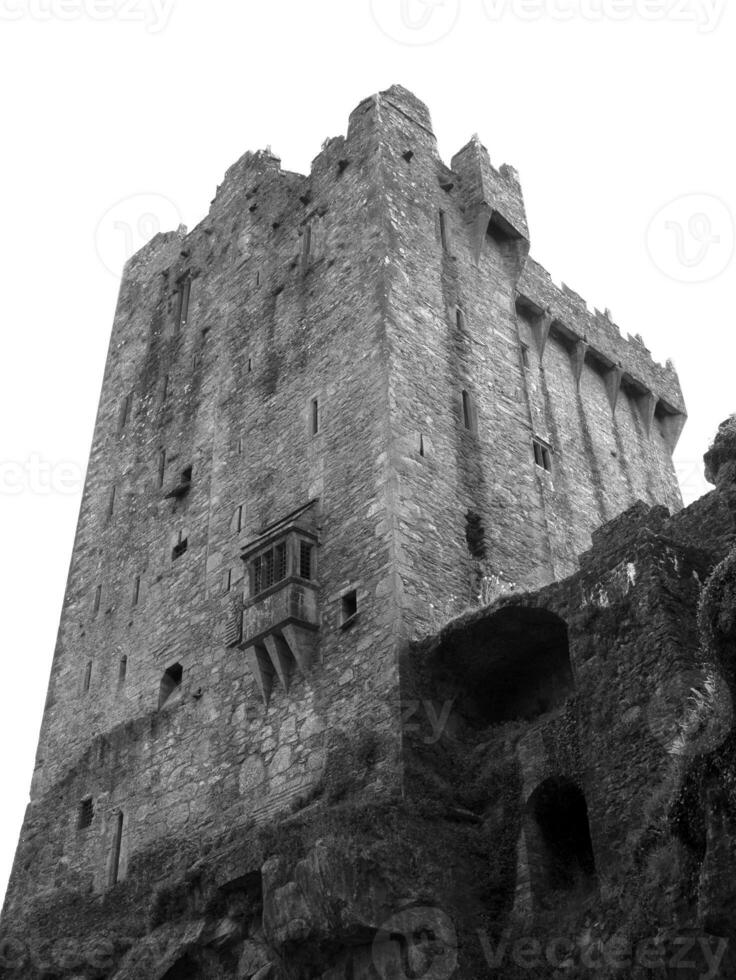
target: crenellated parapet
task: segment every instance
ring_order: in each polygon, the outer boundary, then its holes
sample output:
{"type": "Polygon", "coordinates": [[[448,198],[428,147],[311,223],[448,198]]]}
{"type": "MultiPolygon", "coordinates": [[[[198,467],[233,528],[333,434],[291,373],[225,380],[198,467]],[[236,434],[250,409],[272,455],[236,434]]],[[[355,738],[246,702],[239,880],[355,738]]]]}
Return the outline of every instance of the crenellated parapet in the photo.
{"type": "Polygon", "coordinates": [[[529,234],[522,191],[516,169],[505,164],[498,170],[492,166],[489,153],[475,135],[452,159],[451,170],[460,177],[462,194],[472,228],[474,253],[477,262],[480,255],[485,236],[491,234],[502,240],[515,243],[523,266],[529,251],[529,234]]]}
{"type": "Polygon", "coordinates": [[[616,413],[620,392],[625,388],[639,408],[646,429],[649,433],[656,417],[659,421],[670,451],[674,450],[687,418],[684,400],[676,372],[671,362],[663,366],[653,360],[641,338],[623,335],[607,313],[591,312],[584,299],[564,284],[558,288],[544,268],[529,258],[517,287],[517,309],[528,318],[532,326],[540,358],[543,362],[546,345],[550,336],[555,336],[568,348],[578,384],[585,362],[594,367],[604,378],[612,412],[616,413]]]}

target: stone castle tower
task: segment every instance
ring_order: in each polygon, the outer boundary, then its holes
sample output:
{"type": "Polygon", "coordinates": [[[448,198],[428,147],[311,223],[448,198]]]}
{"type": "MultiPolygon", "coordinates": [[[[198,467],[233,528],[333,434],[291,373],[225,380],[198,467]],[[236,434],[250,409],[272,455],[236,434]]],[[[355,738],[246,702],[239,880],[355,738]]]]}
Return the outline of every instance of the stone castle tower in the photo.
{"type": "Polygon", "coordinates": [[[574,572],[594,530],[640,500],[678,510],[682,504],[671,458],[686,415],[675,369],[654,363],[640,338],[624,337],[612,322],[529,258],[529,233],[519,179],[509,165],[497,170],[475,137],[446,166],[439,158],[427,108],[401,86],[364,100],[351,115],[347,137],[327,140],[308,177],[283,171],[271,152],[248,153],[228,171],[206,218],[193,230],[158,235],[126,265],[116,312],[28,809],[4,912],[5,922],[22,922],[32,906],[53,917],[78,892],[99,911],[156,847],[234,827],[267,824],[308,798],[323,779],[331,741],[356,728],[380,732],[385,748],[371,778],[372,792],[388,797],[402,790],[400,652],[411,637],[432,631],[441,615],[513,588],[538,588],[574,572]]]}

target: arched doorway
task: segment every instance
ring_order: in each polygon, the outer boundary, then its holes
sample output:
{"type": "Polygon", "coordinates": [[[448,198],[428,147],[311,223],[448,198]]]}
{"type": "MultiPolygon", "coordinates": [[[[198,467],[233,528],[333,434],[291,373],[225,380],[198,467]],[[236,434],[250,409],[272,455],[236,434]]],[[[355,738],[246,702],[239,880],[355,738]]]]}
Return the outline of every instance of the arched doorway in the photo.
{"type": "Polygon", "coordinates": [[[596,889],[596,874],[594,852],[590,833],[586,800],[582,791],[572,780],[560,777],[552,777],[540,784],[530,797],[526,806],[524,829],[532,897],[535,905],[542,908],[558,904],[565,895],[570,899],[583,898],[596,889]]]}

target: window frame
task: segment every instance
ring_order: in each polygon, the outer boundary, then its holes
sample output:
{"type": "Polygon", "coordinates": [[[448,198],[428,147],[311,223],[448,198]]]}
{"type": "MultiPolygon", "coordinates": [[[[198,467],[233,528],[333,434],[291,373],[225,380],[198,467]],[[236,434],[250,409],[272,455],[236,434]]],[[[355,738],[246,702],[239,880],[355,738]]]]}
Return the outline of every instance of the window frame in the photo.
{"type": "Polygon", "coordinates": [[[244,557],[247,567],[248,576],[247,599],[252,602],[260,600],[291,582],[316,584],[316,548],[317,542],[312,535],[300,529],[291,529],[265,542],[261,547],[244,557]],[[265,581],[263,577],[263,558],[269,556],[268,573],[265,581]],[[305,549],[308,549],[308,559],[305,559],[305,549]]]}

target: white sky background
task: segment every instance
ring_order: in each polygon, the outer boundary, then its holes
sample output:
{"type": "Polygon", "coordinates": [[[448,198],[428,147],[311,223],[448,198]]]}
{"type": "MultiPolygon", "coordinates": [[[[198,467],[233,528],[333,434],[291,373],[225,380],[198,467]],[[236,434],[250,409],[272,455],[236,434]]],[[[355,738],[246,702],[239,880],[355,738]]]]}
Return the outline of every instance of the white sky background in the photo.
{"type": "Polygon", "coordinates": [[[272,145],[284,168],[307,173],[325,138],[346,132],[348,114],[362,98],[399,81],[429,105],[445,162],[477,131],[497,166],[508,161],[520,171],[531,233],[532,255],[598,308],[610,307],[623,332],[641,333],[657,359],[674,358],[691,415],[676,456],[687,501],[706,491],[700,460],[720,421],[735,410],[733,320],[736,145],[733,135],[735,11],[720,0],[431,0],[291,0],[0,0],[0,79],[3,93],[0,189],[3,347],[0,368],[0,519],[3,607],[0,625],[4,698],[0,719],[3,801],[0,811],[0,895],[4,890],[25,806],[81,494],[80,476],[87,459],[118,286],[114,270],[155,231],[200,222],[225,171],[244,151],[272,145]]]}

